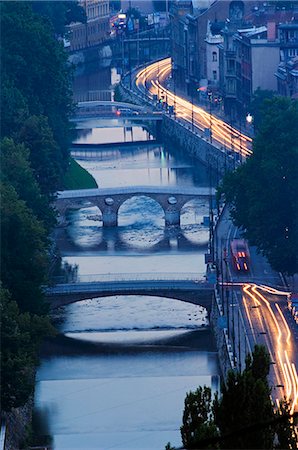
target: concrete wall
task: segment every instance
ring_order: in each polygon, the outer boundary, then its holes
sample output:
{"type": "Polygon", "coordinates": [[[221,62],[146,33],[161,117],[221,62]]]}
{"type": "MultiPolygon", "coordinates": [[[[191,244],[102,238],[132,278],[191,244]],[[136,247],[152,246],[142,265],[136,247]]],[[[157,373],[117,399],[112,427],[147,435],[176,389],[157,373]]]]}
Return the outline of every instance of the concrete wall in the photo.
{"type": "Polygon", "coordinates": [[[20,443],[27,437],[28,427],[30,426],[32,418],[33,402],[33,398],[30,398],[28,402],[22,407],[13,409],[11,412],[5,415],[6,428],[5,443],[4,450],[16,450],[20,448],[20,443]]]}
{"type": "Polygon", "coordinates": [[[266,45],[265,47],[261,45],[259,46],[252,46],[251,50],[252,52],[252,90],[253,92],[259,87],[264,90],[270,90],[277,91],[277,79],[274,74],[277,70],[279,62],[279,47],[266,45]]]}
{"type": "MultiPolygon", "coordinates": [[[[235,163],[234,158],[226,153],[223,148],[221,149],[214,146],[206,139],[201,137],[198,133],[192,132],[191,125],[184,125],[168,115],[164,114],[161,129],[161,134],[169,140],[182,147],[190,154],[207,166],[210,166],[221,174],[223,174],[228,170],[234,169],[235,163]]],[[[144,105],[144,103],[153,109],[155,108],[144,95],[144,97],[131,91],[125,85],[119,84],[119,94],[122,100],[139,105],[144,105]]],[[[153,135],[155,130],[149,128],[153,135]]]]}
{"type": "Polygon", "coordinates": [[[210,319],[210,324],[212,332],[213,333],[217,348],[220,367],[223,379],[223,381],[226,381],[228,372],[235,369],[233,361],[233,355],[231,347],[228,342],[228,335],[227,328],[224,327],[223,314],[222,308],[220,304],[219,298],[215,290],[214,294],[210,319]]]}
{"type": "Polygon", "coordinates": [[[162,133],[169,139],[175,142],[175,144],[183,148],[190,154],[207,166],[210,166],[222,174],[227,170],[233,169],[234,163],[234,159],[223,150],[213,146],[210,142],[191,130],[191,125],[185,125],[175,120],[171,117],[165,115],[162,126],[162,133]]]}

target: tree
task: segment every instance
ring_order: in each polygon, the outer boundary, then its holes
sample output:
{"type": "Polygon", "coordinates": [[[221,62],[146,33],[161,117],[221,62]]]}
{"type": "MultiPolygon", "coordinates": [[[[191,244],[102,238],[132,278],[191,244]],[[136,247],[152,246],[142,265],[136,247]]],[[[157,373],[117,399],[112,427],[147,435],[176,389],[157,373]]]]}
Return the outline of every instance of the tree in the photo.
{"type": "Polygon", "coordinates": [[[258,427],[253,433],[249,430],[245,431],[249,425],[260,424],[269,420],[274,417],[273,407],[270,398],[270,390],[267,379],[269,372],[269,356],[267,350],[263,347],[256,346],[251,358],[247,358],[245,370],[241,373],[230,372],[228,376],[226,384],[222,387],[222,396],[214,405],[215,422],[219,428],[221,436],[222,449],[248,449],[253,448],[264,449],[273,448],[274,431],[272,427],[258,427]]]}
{"type": "Polygon", "coordinates": [[[252,114],[253,118],[253,122],[255,130],[258,130],[262,122],[263,117],[267,102],[273,99],[276,95],[277,94],[273,91],[269,90],[263,90],[259,88],[254,92],[249,108],[249,112],[252,114]]]}
{"type": "Polygon", "coordinates": [[[47,265],[46,240],[46,232],[42,225],[27,206],[25,202],[19,198],[15,190],[12,186],[2,182],[0,186],[1,202],[1,222],[2,240],[1,263],[2,270],[1,277],[3,283],[3,287],[8,289],[22,311],[27,311],[35,313],[42,313],[46,311],[41,286],[46,280],[47,265]]]}
{"type": "MultiPolygon", "coordinates": [[[[2,64],[1,85],[5,87],[2,93],[2,101],[8,106],[8,110],[12,112],[13,108],[11,101],[16,105],[18,97],[24,99],[21,110],[32,115],[42,115],[48,117],[48,122],[61,155],[62,169],[67,168],[70,137],[70,128],[69,117],[72,111],[72,102],[70,86],[71,70],[67,62],[67,56],[64,51],[63,44],[58,42],[54,37],[50,26],[41,16],[33,13],[30,2],[3,2],[1,6],[1,27],[2,31],[1,60],[2,64]],[[9,98],[13,88],[14,95],[12,100],[9,98]]],[[[16,119],[11,112],[6,119],[4,114],[4,129],[7,136],[16,128],[16,119]]],[[[23,123],[19,122],[19,127],[23,123]]]]}
{"type": "Polygon", "coordinates": [[[17,144],[11,139],[5,138],[0,142],[1,160],[1,166],[0,168],[2,181],[13,186],[20,199],[25,201],[27,206],[31,209],[39,220],[43,222],[44,227],[49,230],[55,225],[55,214],[52,208],[49,207],[48,198],[40,192],[40,188],[35,178],[34,173],[29,161],[30,151],[22,144],[17,144]]]}
{"type": "Polygon", "coordinates": [[[33,11],[39,14],[51,23],[55,33],[57,36],[61,36],[65,35],[66,31],[65,26],[73,22],[77,22],[86,23],[86,19],[87,21],[85,10],[79,5],[77,1],[33,1],[32,4],[33,11]]]}
{"type": "Polygon", "coordinates": [[[284,422],[279,421],[276,429],[276,433],[278,441],[276,448],[281,450],[284,449],[293,449],[297,448],[298,436],[297,427],[294,422],[290,418],[290,412],[291,408],[289,402],[285,399],[280,402],[278,410],[275,412],[275,416],[279,418],[281,416],[285,418],[284,422]]]}
{"type": "Polygon", "coordinates": [[[52,194],[56,192],[60,184],[61,187],[63,174],[62,167],[63,163],[62,156],[54,139],[52,131],[49,127],[47,117],[43,116],[30,116],[24,123],[18,134],[18,139],[30,150],[29,157],[34,173],[34,175],[39,185],[41,192],[51,198],[52,194]]]}
{"type": "Polygon", "coordinates": [[[183,424],[181,428],[181,436],[184,447],[188,449],[211,448],[216,448],[214,445],[210,446],[200,445],[200,441],[207,438],[212,438],[217,436],[218,432],[212,418],[212,398],[211,389],[205,386],[202,389],[201,385],[195,392],[189,392],[185,399],[185,405],[183,415],[183,424]]]}
{"type": "Polygon", "coordinates": [[[298,248],[298,212],[297,203],[298,181],[296,172],[298,165],[298,102],[286,98],[276,97],[266,103],[263,121],[253,145],[253,154],[247,159],[245,163],[234,172],[227,175],[219,189],[219,193],[224,193],[227,202],[231,208],[231,214],[234,224],[243,229],[244,235],[252,244],[256,245],[259,251],[266,256],[274,269],[290,274],[296,273],[298,269],[298,260],[297,256],[298,248]]]}
{"type": "Polygon", "coordinates": [[[13,301],[9,292],[0,286],[0,308],[2,325],[1,328],[1,404],[3,411],[9,411],[13,408],[24,405],[33,391],[35,382],[34,372],[38,360],[37,353],[40,343],[45,336],[53,335],[54,331],[46,317],[40,317],[26,313],[20,313],[17,303],[13,301]]]}

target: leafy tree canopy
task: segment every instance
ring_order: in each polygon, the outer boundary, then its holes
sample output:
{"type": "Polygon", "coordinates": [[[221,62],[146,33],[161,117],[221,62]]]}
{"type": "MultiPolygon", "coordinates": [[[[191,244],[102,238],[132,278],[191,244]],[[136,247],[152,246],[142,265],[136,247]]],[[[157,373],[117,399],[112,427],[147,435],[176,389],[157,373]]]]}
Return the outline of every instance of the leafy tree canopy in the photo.
{"type": "Polygon", "coordinates": [[[86,23],[86,19],[87,21],[85,10],[79,5],[77,1],[33,1],[32,4],[33,11],[39,14],[45,18],[45,19],[49,20],[53,27],[55,34],[59,36],[63,36],[66,31],[65,26],[73,22],[77,22],[86,23]]]}
{"type": "Polygon", "coordinates": [[[55,213],[48,205],[48,198],[42,194],[29,160],[30,152],[23,144],[17,144],[11,139],[5,138],[0,142],[1,162],[0,170],[1,174],[1,179],[7,184],[11,184],[15,190],[20,199],[25,201],[27,206],[33,211],[37,218],[43,222],[44,227],[49,231],[55,223],[55,213]]]}
{"type": "Polygon", "coordinates": [[[34,175],[39,185],[41,192],[51,198],[51,195],[56,192],[62,182],[63,175],[62,166],[62,156],[54,139],[52,131],[48,124],[47,117],[39,115],[41,116],[31,116],[25,121],[18,134],[18,138],[30,151],[29,156],[30,162],[34,172],[34,175]]]}
{"type": "Polygon", "coordinates": [[[264,116],[264,111],[266,108],[266,104],[268,100],[272,100],[276,95],[277,94],[273,91],[269,90],[263,90],[259,88],[254,92],[249,108],[249,112],[252,114],[253,118],[253,123],[255,130],[258,130],[262,122],[262,120],[264,116]]]}
{"type": "Polygon", "coordinates": [[[212,399],[211,388],[204,386],[202,389],[201,385],[195,392],[189,392],[186,397],[185,402],[185,406],[183,414],[183,424],[181,428],[181,436],[184,447],[188,449],[211,448],[215,449],[214,445],[200,446],[199,442],[203,439],[218,436],[218,432],[214,422],[212,419],[212,399]]]}
{"type": "Polygon", "coordinates": [[[12,186],[2,182],[0,186],[1,202],[1,206],[0,210],[1,216],[2,245],[1,258],[1,265],[2,269],[1,276],[3,287],[9,289],[14,299],[22,311],[27,311],[37,313],[45,311],[41,286],[46,280],[47,261],[46,246],[46,234],[45,230],[24,201],[19,198],[15,190],[12,186]]]}
{"type": "Polygon", "coordinates": [[[54,331],[46,317],[41,317],[27,313],[21,313],[16,302],[12,300],[9,292],[0,286],[0,309],[2,322],[1,331],[1,345],[2,349],[1,354],[1,406],[4,411],[8,411],[13,407],[21,406],[25,404],[29,395],[33,392],[35,381],[34,373],[37,360],[36,353],[40,343],[45,336],[52,335],[54,331]]]}
{"type": "Polygon", "coordinates": [[[17,128],[17,119],[21,120],[28,115],[44,115],[48,117],[48,121],[62,156],[65,168],[67,164],[70,128],[68,119],[72,109],[72,104],[70,88],[70,69],[67,63],[67,56],[64,51],[63,45],[55,39],[42,17],[33,13],[30,3],[24,2],[3,2],[1,6],[1,57],[2,65],[1,84],[4,88],[2,92],[2,100],[8,107],[9,115],[2,114],[2,132],[10,136],[12,131],[17,128]],[[13,114],[13,108],[20,100],[20,105],[17,109],[17,118],[13,114]]]}
{"type": "MultiPolygon", "coordinates": [[[[247,358],[245,370],[241,373],[230,371],[220,397],[216,394],[213,400],[210,388],[200,387],[194,392],[188,393],[185,400],[185,407],[183,415],[183,424],[181,428],[181,434],[184,448],[191,449],[211,448],[230,449],[293,449],[297,440],[297,433],[289,415],[289,402],[281,401],[279,410],[274,410],[270,395],[270,390],[267,379],[269,372],[270,357],[266,349],[261,346],[255,346],[252,356],[247,358]]],[[[169,442],[165,449],[172,449],[169,442]]]]}
{"type": "Polygon", "coordinates": [[[253,153],[245,163],[234,172],[227,175],[224,179],[218,193],[224,193],[227,201],[231,208],[231,215],[235,224],[244,230],[244,234],[251,244],[256,245],[260,252],[266,256],[274,269],[290,274],[298,273],[298,210],[297,205],[298,183],[297,173],[298,161],[298,102],[286,98],[276,97],[266,103],[264,110],[264,117],[260,128],[253,145],[253,153]]]}

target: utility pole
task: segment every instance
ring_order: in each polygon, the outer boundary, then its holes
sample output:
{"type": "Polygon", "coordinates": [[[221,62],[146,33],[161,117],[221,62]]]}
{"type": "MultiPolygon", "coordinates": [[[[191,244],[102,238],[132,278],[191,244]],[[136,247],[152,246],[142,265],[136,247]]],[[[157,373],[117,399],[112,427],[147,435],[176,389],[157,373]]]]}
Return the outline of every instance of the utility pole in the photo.
{"type": "Polygon", "coordinates": [[[239,367],[239,372],[241,373],[242,366],[241,361],[241,341],[240,324],[240,306],[238,302],[238,309],[237,307],[238,315],[238,351],[239,359],[238,363],[239,367]]]}
{"type": "Polygon", "coordinates": [[[210,91],[208,92],[209,106],[209,121],[210,137],[210,143],[212,143],[212,112],[211,108],[212,104],[212,92],[210,91]]]}
{"type": "Polygon", "coordinates": [[[194,132],[194,107],[193,103],[194,99],[193,92],[193,86],[191,86],[191,95],[192,111],[192,132],[194,132]]]}

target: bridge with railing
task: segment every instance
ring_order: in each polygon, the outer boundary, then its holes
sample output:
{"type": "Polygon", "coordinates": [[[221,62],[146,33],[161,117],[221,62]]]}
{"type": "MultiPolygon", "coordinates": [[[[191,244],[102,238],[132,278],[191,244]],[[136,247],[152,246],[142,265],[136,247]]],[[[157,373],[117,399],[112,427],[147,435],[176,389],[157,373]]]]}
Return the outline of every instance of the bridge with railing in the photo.
{"type": "Polygon", "coordinates": [[[71,121],[76,121],[88,120],[91,118],[106,119],[110,119],[112,118],[122,120],[128,119],[135,121],[162,121],[163,117],[163,111],[154,111],[146,105],[141,106],[125,102],[103,101],[88,101],[86,102],[78,102],[75,114],[71,121]]]}
{"type": "Polygon", "coordinates": [[[129,273],[125,274],[107,274],[80,276],[76,279],[70,274],[67,280],[65,277],[55,279],[55,284],[44,289],[49,303],[52,308],[55,308],[83,300],[116,295],[139,295],[160,296],[177,299],[188,302],[201,305],[210,313],[212,302],[213,285],[206,282],[204,274],[192,273],[144,273],[138,274],[129,273]]]}
{"type": "Polygon", "coordinates": [[[74,209],[79,209],[87,205],[96,206],[100,209],[102,216],[103,226],[117,226],[118,220],[118,212],[121,205],[127,200],[133,197],[140,196],[146,196],[151,198],[156,201],[160,205],[164,212],[166,225],[179,225],[181,210],[184,205],[191,200],[200,199],[209,199],[215,195],[215,189],[204,187],[197,188],[193,187],[165,186],[133,186],[129,187],[120,187],[95,189],[73,190],[62,191],[58,192],[55,202],[55,206],[60,215],[62,225],[65,217],[66,210],[71,208],[74,209]]]}

